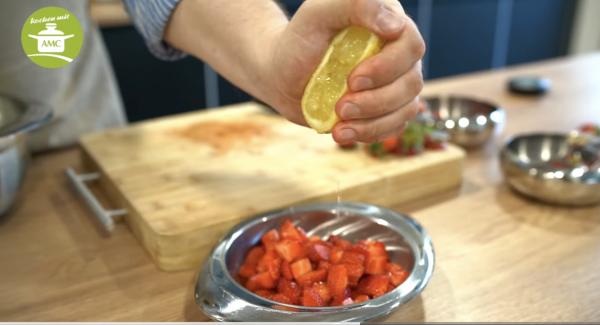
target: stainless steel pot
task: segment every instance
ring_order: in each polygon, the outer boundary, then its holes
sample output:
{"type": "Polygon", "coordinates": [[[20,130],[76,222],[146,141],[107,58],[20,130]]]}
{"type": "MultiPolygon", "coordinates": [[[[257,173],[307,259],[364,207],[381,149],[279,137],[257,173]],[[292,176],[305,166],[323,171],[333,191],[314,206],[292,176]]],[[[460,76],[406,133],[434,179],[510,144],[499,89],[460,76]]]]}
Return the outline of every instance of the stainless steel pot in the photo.
{"type": "Polygon", "coordinates": [[[36,104],[27,105],[20,101],[7,97],[0,96],[0,215],[5,214],[12,206],[20,189],[25,172],[27,167],[29,155],[27,148],[27,132],[28,132],[40,126],[51,118],[51,111],[49,108],[36,104]]]}

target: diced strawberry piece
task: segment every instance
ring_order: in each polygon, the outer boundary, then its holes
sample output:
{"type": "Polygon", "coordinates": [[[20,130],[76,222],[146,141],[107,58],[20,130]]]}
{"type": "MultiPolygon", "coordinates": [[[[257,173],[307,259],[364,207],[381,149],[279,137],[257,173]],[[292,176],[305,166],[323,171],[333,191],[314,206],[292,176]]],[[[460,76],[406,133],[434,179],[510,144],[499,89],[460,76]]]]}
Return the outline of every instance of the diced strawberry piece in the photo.
{"type": "Polygon", "coordinates": [[[364,266],[359,264],[345,264],[344,266],[346,267],[348,274],[348,284],[353,287],[357,285],[360,279],[363,275],[365,270],[364,266]]]}
{"type": "Polygon", "coordinates": [[[277,289],[278,293],[279,293],[286,296],[291,302],[295,304],[298,303],[300,297],[302,293],[302,291],[300,287],[296,282],[283,279],[280,279],[278,285],[277,289]]]}
{"type": "Polygon", "coordinates": [[[280,267],[281,269],[281,275],[287,280],[293,280],[293,276],[291,268],[290,263],[284,260],[283,260],[280,267]]]}
{"type": "Polygon", "coordinates": [[[314,242],[316,243],[310,243],[308,247],[307,248],[307,255],[310,260],[314,262],[325,261],[329,261],[330,259],[330,251],[331,251],[330,247],[324,244],[319,242],[314,242]]]}
{"type": "Polygon", "coordinates": [[[272,289],[276,286],[276,281],[272,278],[269,272],[263,272],[255,275],[248,279],[246,284],[246,288],[254,292],[259,289],[272,289]]]}
{"type": "Polygon", "coordinates": [[[349,251],[344,251],[341,259],[339,263],[350,264],[364,265],[365,261],[365,256],[359,253],[351,251],[347,250],[349,251]]]}
{"type": "Polygon", "coordinates": [[[350,297],[348,297],[342,301],[342,305],[349,305],[354,304],[354,302],[352,298],[350,297]]]}
{"type": "Polygon", "coordinates": [[[294,303],[291,299],[284,295],[279,293],[271,296],[270,299],[277,302],[287,304],[292,304],[294,303]]]}
{"type": "Polygon", "coordinates": [[[256,290],[254,293],[260,296],[265,298],[270,299],[273,294],[274,294],[273,291],[269,290],[259,289],[260,290],[256,290]]]}
{"type": "Polygon", "coordinates": [[[359,303],[364,302],[369,300],[369,296],[365,295],[358,295],[354,300],[355,303],[359,303]]]}
{"type": "Polygon", "coordinates": [[[376,257],[374,256],[388,258],[388,255],[386,251],[385,246],[382,242],[376,241],[369,241],[367,245],[367,249],[369,253],[369,257],[376,257]]]}
{"type": "Polygon", "coordinates": [[[348,249],[353,245],[348,241],[343,239],[338,236],[333,235],[329,237],[328,241],[334,245],[335,246],[340,248],[344,250],[348,249]]]}
{"type": "Polygon", "coordinates": [[[315,289],[311,287],[308,287],[303,290],[302,300],[302,304],[303,306],[312,307],[318,307],[325,306],[325,302],[324,302],[319,294],[315,289]]]}
{"type": "Polygon", "coordinates": [[[342,249],[338,247],[333,247],[330,252],[330,262],[335,264],[340,262],[344,252],[343,249],[342,249]]]}
{"type": "Polygon", "coordinates": [[[371,256],[367,261],[365,273],[368,274],[373,275],[382,274],[386,273],[387,257],[379,256],[371,256]]]}
{"type": "Polygon", "coordinates": [[[274,249],[274,245],[280,240],[280,236],[278,231],[274,229],[271,230],[262,236],[261,240],[267,251],[268,250],[272,250],[274,249]]]}
{"type": "Polygon", "coordinates": [[[304,249],[300,243],[295,240],[285,239],[274,245],[275,251],[284,259],[289,262],[292,262],[297,259],[303,257],[304,253],[304,249]]]}
{"type": "Polygon", "coordinates": [[[256,266],[250,265],[247,262],[241,266],[238,273],[241,277],[246,278],[246,279],[251,277],[256,274],[256,266]]]}
{"type": "Polygon", "coordinates": [[[398,138],[396,137],[391,137],[384,140],[383,141],[383,147],[386,152],[394,152],[398,146],[398,138]]]}
{"type": "Polygon", "coordinates": [[[395,287],[401,284],[408,278],[409,274],[409,272],[407,271],[401,266],[397,264],[391,263],[387,263],[386,268],[391,284],[395,287]]]}
{"type": "Polygon", "coordinates": [[[245,264],[251,265],[252,266],[256,266],[262,257],[265,253],[265,249],[264,248],[260,246],[256,246],[249,250],[249,251],[246,256],[245,260],[245,264]]]}
{"type": "Polygon", "coordinates": [[[346,267],[343,265],[334,265],[330,267],[328,276],[327,281],[330,291],[333,296],[337,298],[341,297],[345,292],[348,286],[348,275],[346,267]]]}
{"type": "Polygon", "coordinates": [[[362,254],[365,258],[369,256],[368,246],[361,244],[361,242],[359,242],[359,243],[352,246],[349,250],[356,253],[362,254]]]}
{"type": "Polygon", "coordinates": [[[313,288],[318,292],[321,298],[325,304],[329,303],[329,302],[332,298],[332,296],[328,287],[325,283],[321,282],[318,282],[313,284],[313,288]]]}
{"type": "Polygon", "coordinates": [[[328,270],[330,267],[331,265],[332,264],[326,261],[320,261],[317,268],[320,269],[328,270]]]}
{"type": "Polygon", "coordinates": [[[265,271],[270,273],[273,279],[277,280],[280,275],[280,271],[281,259],[275,251],[267,251],[262,257],[258,263],[257,268],[257,272],[265,272],[265,271]]]}
{"type": "Polygon", "coordinates": [[[375,298],[385,294],[388,290],[389,277],[386,275],[370,275],[360,280],[357,290],[359,292],[371,296],[375,298]]]}
{"type": "Polygon", "coordinates": [[[313,283],[321,281],[324,281],[327,277],[327,270],[321,269],[317,269],[319,270],[316,270],[305,273],[298,278],[297,279],[298,284],[299,284],[304,287],[313,285],[313,283]]]}
{"type": "Polygon", "coordinates": [[[318,242],[322,241],[320,237],[318,236],[313,236],[315,235],[308,237],[308,240],[311,242],[318,242]]]}
{"type": "Polygon", "coordinates": [[[346,288],[343,292],[343,294],[342,295],[334,296],[330,304],[332,306],[338,306],[343,305],[344,300],[351,297],[351,292],[350,288],[346,288]]]}
{"type": "Polygon", "coordinates": [[[286,219],[282,224],[280,228],[281,236],[284,239],[289,239],[293,240],[302,241],[306,240],[306,236],[300,231],[294,225],[289,219],[286,219]]]}
{"type": "Polygon", "coordinates": [[[303,258],[291,264],[291,267],[292,273],[295,279],[297,279],[304,274],[309,272],[312,270],[312,266],[309,259],[307,258],[303,258]]]}

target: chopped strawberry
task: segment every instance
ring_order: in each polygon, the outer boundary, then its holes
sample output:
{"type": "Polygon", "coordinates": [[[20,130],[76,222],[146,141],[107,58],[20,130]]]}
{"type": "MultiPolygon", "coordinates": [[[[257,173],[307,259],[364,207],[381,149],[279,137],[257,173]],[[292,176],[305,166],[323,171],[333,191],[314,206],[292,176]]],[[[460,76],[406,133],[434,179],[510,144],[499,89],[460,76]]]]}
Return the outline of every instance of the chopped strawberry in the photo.
{"type": "Polygon", "coordinates": [[[334,296],[330,304],[332,306],[338,306],[343,305],[344,300],[348,299],[346,298],[351,298],[351,292],[350,288],[346,288],[342,291],[344,292],[340,295],[334,296]]]}
{"type": "Polygon", "coordinates": [[[342,249],[338,247],[333,247],[330,252],[330,262],[333,263],[339,263],[342,257],[344,252],[343,249],[342,249]]]}
{"type": "Polygon", "coordinates": [[[272,278],[269,272],[263,272],[255,275],[248,279],[246,284],[246,288],[254,292],[259,289],[272,289],[276,286],[276,281],[272,278]]]}
{"type": "Polygon", "coordinates": [[[348,284],[353,287],[357,286],[360,279],[363,275],[365,271],[365,267],[363,265],[357,264],[345,264],[344,266],[346,267],[348,276],[348,284]]]}
{"type": "Polygon", "coordinates": [[[329,237],[328,241],[334,245],[335,246],[340,248],[344,250],[348,249],[353,245],[348,241],[343,239],[338,236],[333,235],[329,237]]]}
{"type": "Polygon", "coordinates": [[[246,279],[251,277],[256,274],[256,266],[250,265],[246,262],[240,268],[238,273],[241,277],[246,278],[246,279]]]}
{"type": "Polygon", "coordinates": [[[311,236],[307,239],[311,242],[320,242],[321,240],[322,239],[318,236],[311,236]]]}
{"type": "Polygon", "coordinates": [[[256,246],[249,250],[249,251],[246,256],[245,260],[245,264],[251,265],[252,266],[256,266],[262,257],[265,253],[265,249],[264,248],[260,246],[256,246]]]}
{"type": "Polygon", "coordinates": [[[317,282],[313,284],[313,288],[318,292],[321,298],[325,304],[329,303],[332,298],[332,296],[328,287],[325,283],[321,282],[317,282]]]}
{"type": "Polygon", "coordinates": [[[383,148],[385,151],[390,153],[395,151],[398,146],[398,138],[396,137],[391,137],[384,140],[383,139],[382,145],[383,143],[383,148]]]}
{"type": "Polygon", "coordinates": [[[385,294],[388,290],[389,277],[386,275],[370,275],[360,281],[357,290],[359,292],[371,296],[375,298],[385,294]]]}
{"type": "Polygon", "coordinates": [[[274,245],[279,241],[280,237],[279,232],[275,229],[271,230],[262,236],[261,240],[267,251],[268,250],[272,250],[274,249],[274,245]]]}
{"type": "Polygon", "coordinates": [[[354,302],[356,303],[360,303],[366,301],[370,300],[369,299],[369,296],[365,295],[358,295],[355,299],[354,297],[354,302]]]}
{"type": "Polygon", "coordinates": [[[352,298],[350,297],[348,297],[342,301],[342,305],[349,305],[354,304],[354,302],[352,298]]]}
{"type": "Polygon", "coordinates": [[[287,261],[283,260],[280,267],[282,277],[288,280],[293,280],[293,276],[290,264],[287,261]]]}
{"type": "Polygon", "coordinates": [[[291,301],[295,304],[298,302],[301,295],[302,291],[300,287],[296,282],[287,280],[285,279],[280,279],[277,288],[277,292],[286,296],[291,301]]]}
{"type": "Polygon", "coordinates": [[[280,275],[280,271],[281,259],[276,252],[272,251],[267,251],[262,257],[258,263],[257,268],[257,272],[269,272],[273,279],[277,280],[280,275]]]}
{"type": "Polygon", "coordinates": [[[365,273],[371,275],[382,274],[386,273],[387,257],[379,256],[371,256],[367,261],[365,273]]]}
{"type": "Polygon", "coordinates": [[[299,284],[304,287],[306,286],[310,286],[314,283],[316,282],[323,281],[327,278],[327,270],[322,269],[319,269],[305,273],[298,278],[297,279],[298,284],[299,284]]]}
{"type": "Polygon", "coordinates": [[[310,307],[318,307],[325,306],[325,303],[320,296],[318,291],[311,287],[308,287],[303,290],[302,300],[302,304],[305,306],[310,307]]]}
{"type": "Polygon", "coordinates": [[[369,257],[373,257],[375,256],[380,257],[384,257],[388,258],[388,255],[386,251],[385,246],[382,242],[376,241],[369,241],[365,244],[367,245],[367,249],[369,253],[369,257]]]}
{"type": "Polygon", "coordinates": [[[320,269],[328,270],[330,267],[331,265],[332,264],[326,261],[320,261],[317,268],[320,269]]]}
{"type": "Polygon", "coordinates": [[[348,273],[346,267],[343,265],[334,265],[330,267],[328,276],[327,281],[330,291],[333,296],[337,298],[343,296],[348,285],[348,273]]]}
{"type": "Polygon", "coordinates": [[[256,290],[254,293],[260,296],[265,298],[270,299],[274,292],[270,290],[258,289],[260,290],[256,290]]]}
{"type": "Polygon", "coordinates": [[[287,304],[292,304],[294,303],[291,299],[286,296],[282,294],[278,293],[271,296],[270,299],[277,302],[287,304]]]}
{"type": "Polygon", "coordinates": [[[299,258],[304,257],[304,250],[302,246],[297,240],[284,239],[276,244],[275,245],[275,250],[282,258],[288,262],[292,262],[299,258]]]}
{"type": "Polygon", "coordinates": [[[399,285],[403,283],[408,277],[409,276],[409,272],[407,271],[401,266],[397,264],[391,263],[386,264],[386,269],[391,283],[394,287],[399,285]]]}
{"type": "Polygon", "coordinates": [[[356,252],[351,251],[347,250],[349,251],[344,251],[342,257],[340,261],[340,263],[349,264],[364,265],[366,259],[364,255],[356,252]]]}
{"type": "Polygon", "coordinates": [[[331,250],[329,246],[328,246],[323,243],[317,242],[313,242],[315,243],[310,243],[307,250],[307,255],[310,260],[314,262],[325,261],[329,261],[330,259],[330,254],[331,250]]]}
{"type": "Polygon", "coordinates": [[[295,279],[297,279],[304,274],[309,272],[312,270],[312,266],[309,259],[307,258],[303,258],[291,264],[291,267],[292,273],[295,279]]]}
{"type": "Polygon", "coordinates": [[[284,239],[289,239],[293,240],[302,241],[306,240],[306,235],[299,231],[293,223],[288,219],[286,219],[282,224],[280,228],[281,233],[281,237],[284,239]]]}

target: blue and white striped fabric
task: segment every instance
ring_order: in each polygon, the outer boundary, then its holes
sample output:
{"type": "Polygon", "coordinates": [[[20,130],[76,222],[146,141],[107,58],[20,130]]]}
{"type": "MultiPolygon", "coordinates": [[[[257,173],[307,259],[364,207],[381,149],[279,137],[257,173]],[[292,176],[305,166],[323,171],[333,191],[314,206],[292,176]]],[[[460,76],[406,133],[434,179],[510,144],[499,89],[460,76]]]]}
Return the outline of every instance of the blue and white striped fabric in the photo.
{"type": "Polygon", "coordinates": [[[172,13],[177,5],[182,0],[123,0],[126,8],[135,26],[144,38],[149,49],[152,54],[161,59],[168,60],[176,60],[185,56],[186,54],[168,45],[163,39],[166,26],[172,13]]]}

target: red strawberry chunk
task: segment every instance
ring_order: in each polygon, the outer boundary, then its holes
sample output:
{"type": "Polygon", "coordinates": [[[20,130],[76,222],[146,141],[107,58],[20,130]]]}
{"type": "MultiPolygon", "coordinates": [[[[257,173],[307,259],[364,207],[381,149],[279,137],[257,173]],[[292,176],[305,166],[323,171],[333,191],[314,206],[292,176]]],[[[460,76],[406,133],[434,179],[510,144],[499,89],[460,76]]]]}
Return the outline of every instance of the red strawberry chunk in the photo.
{"type": "Polygon", "coordinates": [[[388,291],[389,277],[386,275],[370,275],[360,281],[357,290],[359,292],[371,296],[375,298],[380,296],[384,294],[388,291]]]}
{"type": "Polygon", "coordinates": [[[262,236],[261,241],[265,247],[268,252],[268,250],[272,250],[274,249],[274,245],[280,240],[280,236],[278,231],[274,229],[271,230],[262,236]]]}
{"type": "Polygon", "coordinates": [[[303,257],[304,253],[304,249],[300,243],[295,240],[285,239],[277,243],[276,243],[274,247],[276,252],[285,260],[288,262],[292,262],[299,258],[303,257]]]}
{"type": "Polygon", "coordinates": [[[363,265],[357,264],[345,264],[344,266],[346,267],[348,274],[348,281],[349,285],[353,287],[357,285],[360,279],[363,275],[365,271],[365,269],[363,265]]]}
{"type": "Polygon", "coordinates": [[[391,284],[395,287],[401,284],[408,278],[409,274],[409,272],[407,271],[401,266],[397,264],[391,263],[387,263],[386,268],[391,284]]]}
{"type": "Polygon", "coordinates": [[[355,303],[360,303],[366,301],[370,300],[369,299],[369,296],[365,295],[358,295],[354,300],[355,303]]]}
{"type": "Polygon", "coordinates": [[[291,268],[290,263],[284,260],[284,262],[283,260],[280,267],[281,269],[281,274],[285,279],[289,280],[293,280],[293,276],[291,268]]]}
{"type": "Polygon", "coordinates": [[[386,273],[387,259],[387,257],[379,256],[371,256],[367,261],[365,273],[368,274],[373,275],[382,274],[386,273]]]}
{"type": "Polygon", "coordinates": [[[254,292],[259,289],[272,289],[276,286],[276,282],[271,276],[269,272],[263,272],[255,275],[248,279],[246,284],[246,288],[254,292]]]}
{"type": "Polygon", "coordinates": [[[359,253],[350,251],[344,251],[342,257],[339,263],[350,264],[364,265],[365,261],[365,256],[359,253]]]}
{"type": "Polygon", "coordinates": [[[307,239],[305,234],[297,229],[292,222],[288,219],[286,219],[282,224],[280,228],[281,232],[281,237],[284,239],[288,239],[300,241],[303,241],[307,239]]]}
{"type": "Polygon", "coordinates": [[[285,279],[280,279],[277,287],[277,291],[281,294],[285,295],[293,304],[299,303],[298,302],[302,293],[302,291],[300,287],[296,282],[287,280],[285,279]]]}
{"type": "Polygon", "coordinates": [[[331,293],[328,287],[325,283],[321,282],[318,282],[313,284],[313,288],[318,292],[321,298],[325,304],[329,303],[331,301],[332,297],[331,293]]]}
{"type": "Polygon", "coordinates": [[[314,262],[325,261],[329,261],[330,259],[330,254],[331,250],[329,246],[328,247],[325,243],[317,242],[313,242],[315,243],[310,243],[307,250],[307,254],[309,259],[314,262]]]}
{"type": "Polygon", "coordinates": [[[270,299],[277,302],[287,304],[292,304],[294,303],[291,299],[286,296],[282,294],[275,294],[271,296],[270,299]]]}
{"type": "Polygon", "coordinates": [[[303,290],[302,300],[302,304],[305,306],[310,307],[318,307],[325,306],[325,303],[320,296],[318,291],[311,287],[308,287],[303,290]]]}
{"type": "Polygon", "coordinates": [[[310,286],[316,282],[323,281],[326,279],[327,275],[327,270],[322,269],[319,269],[305,273],[298,278],[297,279],[298,284],[299,284],[304,287],[306,286],[310,286]]]}
{"type": "Polygon", "coordinates": [[[343,265],[334,265],[330,267],[328,276],[327,281],[330,291],[333,296],[337,298],[343,296],[348,286],[348,273],[346,267],[343,265]]]}
{"type": "Polygon", "coordinates": [[[312,270],[312,266],[308,258],[303,258],[291,264],[291,268],[292,272],[293,275],[296,280],[301,276],[306,273],[310,272],[312,270]]]}

